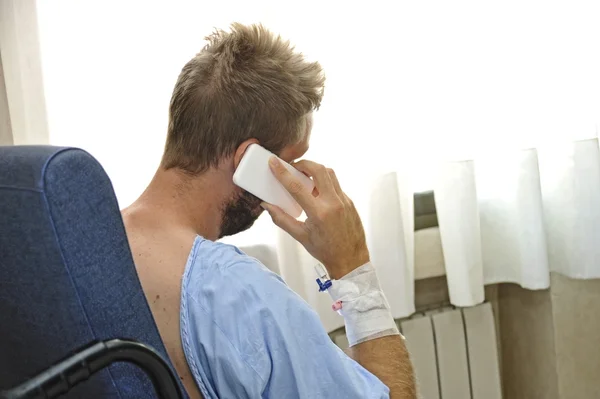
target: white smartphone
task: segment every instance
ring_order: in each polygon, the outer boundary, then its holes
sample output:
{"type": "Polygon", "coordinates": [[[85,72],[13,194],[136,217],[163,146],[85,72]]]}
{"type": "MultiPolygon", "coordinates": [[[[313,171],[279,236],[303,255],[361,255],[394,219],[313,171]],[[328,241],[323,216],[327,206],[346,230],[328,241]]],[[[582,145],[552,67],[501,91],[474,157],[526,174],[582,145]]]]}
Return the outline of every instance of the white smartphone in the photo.
{"type": "MultiPolygon", "coordinates": [[[[268,166],[269,159],[275,155],[257,144],[251,144],[246,150],[233,176],[233,182],[238,186],[259,198],[263,201],[277,206],[296,219],[301,215],[303,211],[301,207],[275,177],[268,166]]],[[[303,187],[307,192],[312,193],[314,186],[314,182],[308,177],[286,162],[282,161],[283,165],[300,181],[303,187]]]]}

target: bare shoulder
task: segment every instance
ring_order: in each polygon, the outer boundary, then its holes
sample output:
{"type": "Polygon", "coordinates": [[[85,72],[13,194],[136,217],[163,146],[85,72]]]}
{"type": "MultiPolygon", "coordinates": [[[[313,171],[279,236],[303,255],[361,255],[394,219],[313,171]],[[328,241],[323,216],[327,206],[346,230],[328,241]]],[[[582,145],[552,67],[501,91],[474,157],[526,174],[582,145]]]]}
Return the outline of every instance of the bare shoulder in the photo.
{"type": "Polygon", "coordinates": [[[122,214],[129,243],[135,263],[141,278],[144,273],[151,270],[153,275],[160,275],[164,278],[165,274],[182,275],[186,261],[195,238],[195,233],[188,229],[183,228],[157,215],[150,210],[138,207],[134,209],[130,207],[122,211],[122,214]]]}
{"type": "Polygon", "coordinates": [[[122,211],[126,232],[138,275],[145,295],[170,358],[174,365],[191,398],[201,398],[186,361],[180,339],[179,314],[180,304],[181,278],[191,249],[195,238],[195,233],[178,226],[168,219],[142,207],[131,207],[122,211]]]}

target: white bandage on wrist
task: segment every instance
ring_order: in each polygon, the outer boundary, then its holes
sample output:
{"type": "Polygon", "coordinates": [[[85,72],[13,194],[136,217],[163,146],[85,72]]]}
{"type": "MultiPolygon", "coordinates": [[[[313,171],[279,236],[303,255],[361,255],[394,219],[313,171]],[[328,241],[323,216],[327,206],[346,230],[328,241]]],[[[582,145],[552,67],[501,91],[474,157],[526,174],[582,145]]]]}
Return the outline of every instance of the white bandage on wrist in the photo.
{"type": "Polygon", "coordinates": [[[369,340],[390,335],[400,335],[392,315],[388,302],[380,287],[375,270],[371,263],[367,263],[338,280],[333,280],[331,287],[327,290],[335,302],[341,301],[341,307],[340,312],[345,319],[346,333],[350,346],[369,340]]]}

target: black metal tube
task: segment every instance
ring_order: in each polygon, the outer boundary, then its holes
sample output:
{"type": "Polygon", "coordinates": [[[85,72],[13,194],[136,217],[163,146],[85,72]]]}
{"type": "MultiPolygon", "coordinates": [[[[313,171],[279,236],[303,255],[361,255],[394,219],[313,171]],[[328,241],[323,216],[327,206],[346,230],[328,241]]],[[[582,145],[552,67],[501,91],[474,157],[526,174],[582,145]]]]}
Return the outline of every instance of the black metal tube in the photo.
{"type": "Polygon", "coordinates": [[[140,343],[132,341],[125,341],[117,339],[105,342],[108,351],[107,355],[111,357],[110,363],[118,361],[125,361],[135,364],[144,370],[149,376],[157,392],[159,398],[172,399],[182,399],[183,397],[176,376],[172,371],[166,361],[153,349],[140,343]]]}
{"type": "Polygon", "coordinates": [[[92,343],[20,385],[8,391],[0,392],[0,399],[48,399],[55,398],[67,392],[74,386],[88,379],[91,375],[115,362],[121,361],[133,363],[144,370],[150,378],[160,399],[184,399],[176,378],[166,361],[153,349],[141,343],[129,340],[114,339],[110,340],[92,343]]]}

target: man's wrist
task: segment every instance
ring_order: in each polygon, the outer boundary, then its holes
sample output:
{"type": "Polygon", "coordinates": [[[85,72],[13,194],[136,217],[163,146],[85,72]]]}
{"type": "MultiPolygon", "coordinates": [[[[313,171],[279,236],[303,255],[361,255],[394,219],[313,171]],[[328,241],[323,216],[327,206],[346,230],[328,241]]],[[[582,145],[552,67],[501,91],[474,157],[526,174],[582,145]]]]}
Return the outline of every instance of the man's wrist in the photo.
{"type": "Polygon", "coordinates": [[[368,263],[370,263],[370,257],[368,251],[364,253],[347,260],[340,261],[333,263],[323,264],[327,270],[330,277],[338,280],[343,278],[355,270],[368,263]]]}
{"type": "Polygon", "coordinates": [[[333,280],[331,286],[328,290],[335,304],[339,304],[339,310],[344,318],[346,326],[346,333],[351,346],[365,341],[387,335],[399,334],[388,303],[383,292],[380,287],[374,268],[370,263],[366,263],[351,272],[339,280],[333,280]]]}

